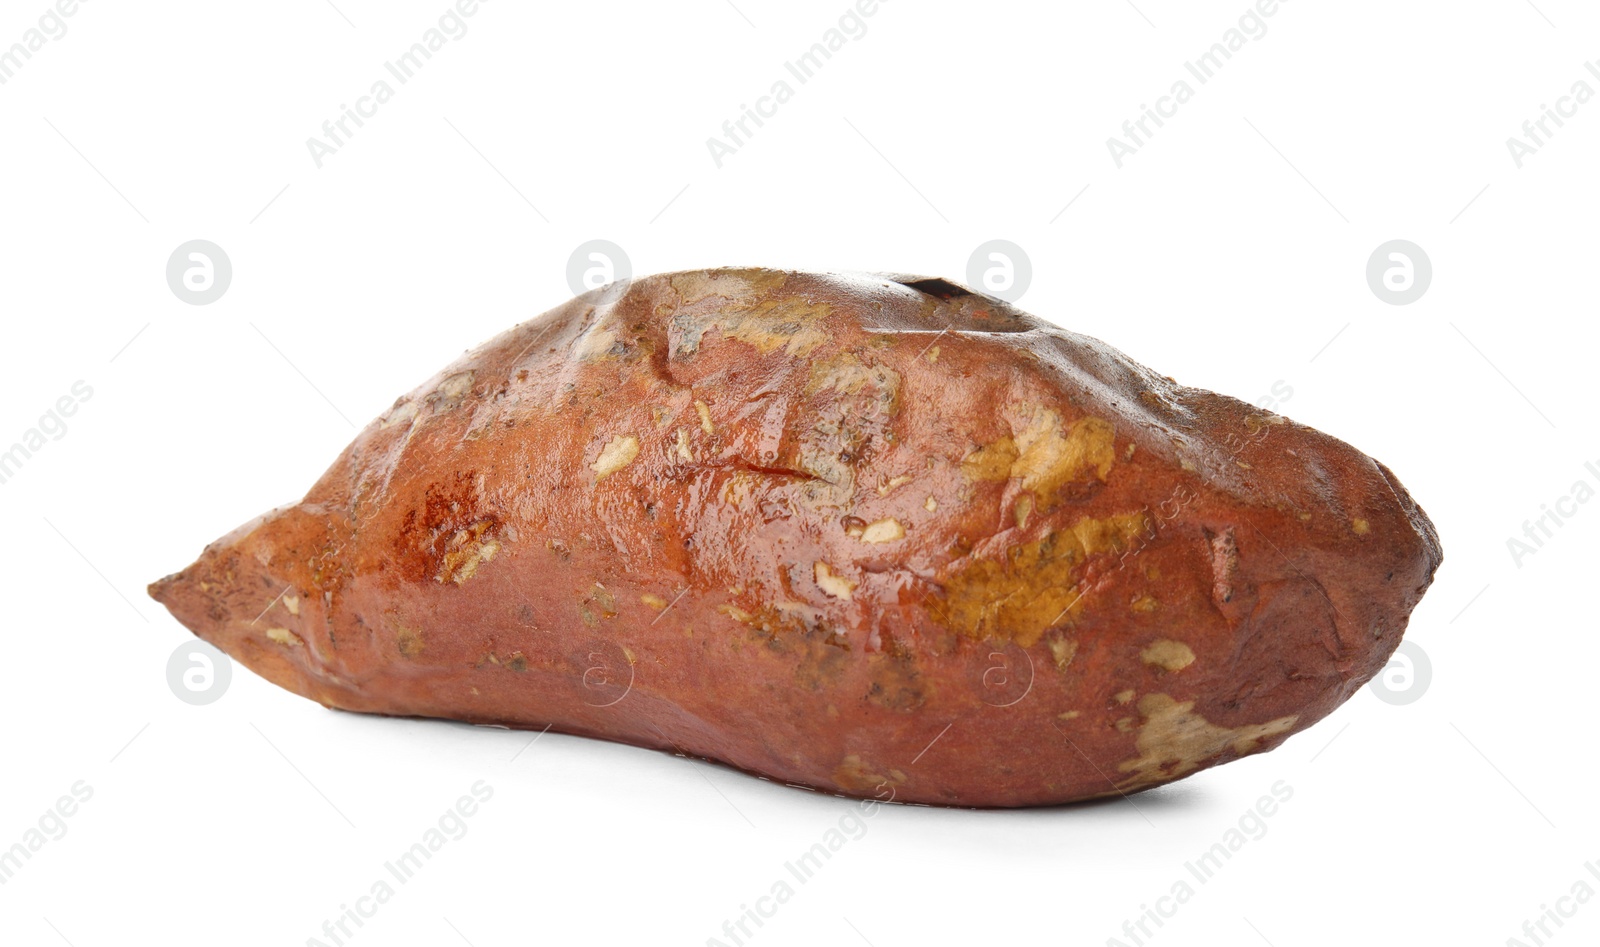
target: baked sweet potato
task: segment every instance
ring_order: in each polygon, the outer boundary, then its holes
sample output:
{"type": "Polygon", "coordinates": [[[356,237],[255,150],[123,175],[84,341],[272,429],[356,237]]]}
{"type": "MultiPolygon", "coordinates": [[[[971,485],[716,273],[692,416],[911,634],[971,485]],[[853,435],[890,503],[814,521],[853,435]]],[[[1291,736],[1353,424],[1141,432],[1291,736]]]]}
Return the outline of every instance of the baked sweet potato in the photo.
{"type": "Polygon", "coordinates": [[[943,280],[739,269],[673,273],[582,296],[469,352],[370,423],[300,503],[270,512],[211,544],[196,563],[149,589],[181,622],[271,682],[333,708],[579,733],[714,760],[796,786],[904,802],[990,807],[1050,804],[1146,789],[1275,745],[1329,713],[1385,665],[1442,557],[1434,527],[1388,469],[1343,442],[1227,397],[1178,385],[1107,347],[943,280]]]}

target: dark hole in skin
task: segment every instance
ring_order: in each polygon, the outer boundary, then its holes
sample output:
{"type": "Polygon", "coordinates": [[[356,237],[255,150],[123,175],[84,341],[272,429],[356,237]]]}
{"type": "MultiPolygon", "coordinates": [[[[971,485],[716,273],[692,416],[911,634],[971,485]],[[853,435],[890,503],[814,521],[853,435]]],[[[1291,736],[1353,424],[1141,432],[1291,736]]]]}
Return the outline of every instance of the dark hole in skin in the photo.
{"type": "Polygon", "coordinates": [[[971,295],[971,291],[941,278],[925,278],[908,281],[903,280],[898,281],[903,285],[942,300],[947,300],[961,296],[971,295]]]}

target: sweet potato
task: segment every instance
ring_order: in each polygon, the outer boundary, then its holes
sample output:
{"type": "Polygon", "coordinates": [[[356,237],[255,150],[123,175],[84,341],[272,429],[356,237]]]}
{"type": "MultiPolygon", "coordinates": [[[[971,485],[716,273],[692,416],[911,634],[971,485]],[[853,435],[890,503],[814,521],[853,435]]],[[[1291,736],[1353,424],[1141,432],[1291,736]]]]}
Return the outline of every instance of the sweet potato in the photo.
{"type": "Polygon", "coordinates": [[[1275,745],[1329,713],[1385,665],[1442,557],[1434,527],[1387,468],[1341,441],[1227,397],[1178,385],[1108,347],[943,280],[739,269],[664,274],[580,297],[467,353],[368,425],[300,503],[274,510],[211,544],[193,566],[150,587],[178,620],[271,682],[333,708],[584,734],[709,759],[797,786],[903,802],[990,807],[1050,804],[1146,789],[1275,745]]]}

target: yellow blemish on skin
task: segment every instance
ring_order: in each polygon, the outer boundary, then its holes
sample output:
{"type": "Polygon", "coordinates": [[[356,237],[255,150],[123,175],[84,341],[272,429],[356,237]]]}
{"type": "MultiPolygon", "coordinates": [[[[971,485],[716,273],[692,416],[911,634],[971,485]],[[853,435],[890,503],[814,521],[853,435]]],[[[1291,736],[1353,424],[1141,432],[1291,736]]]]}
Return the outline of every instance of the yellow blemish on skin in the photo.
{"type": "Polygon", "coordinates": [[[1014,513],[1016,524],[1019,529],[1025,528],[1028,520],[1032,512],[1034,504],[1031,496],[1024,496],[1018,499],[1014,509],[1014,513]]]}
{"type": "Polygon", "coordinates": [[[1114,695],[1115,701],[1120,704],[1126,704],[1132,701],[1136,692],[1131,689],[1126,689],[1114,695]]]}
{"type": "Polygon", "coordinates": [[[1096,519],[1081,518],[1069,529],[1050,532],[1035,542],[1013,545],[999,559],[979,557],[964,560],[965,567],[939,578],[947,593],[941,605],[933,606],[932,616],[947,628],[969,637],[1016,641],[1022,647],[1030,647],[1049,629],[1073,618],[1087,606],[1075,573],[1091,555],[1126,551],[1149,527],[1143,510],[1096,519]]]}
{"type": "Polygon", "coordinates": [[[1061,417],[1049,409],[1035,409],[1029,425],[1016,439],[1018,455],[1012,476],[1021,476],[1023,488],[1046,496],[1068,482],[1084,478],[1091,470],[1097,479],[1104,481],[1114,463],[1114,427],[1102,419],[1090,416],[1074,421],[1063,433],[1061,417]]]}
{"type": "Polygon", "coordinates": [[[652,593],[645,593],[640,596],[641,602],[649,607],[658,610],[664,609],[668,604],[665,599],[652,593]]]}
{"type": "Polygon", "coordinates": [[[685,462],[692,461],[693,457],[688,444],[687,432],[683,429],[679,428],[676,433],[676,449],[679,459],[685,462]]]}
{"type": "Polygon", "coordinates": [[[848,600],[852,599],[853,592],[858,583],[847,579],[834,573],[828,564],[817,560],[814,564],[814,578],[817,584],[824,592],[833,597],[848,600]]]}
{"type": "Polygon", "coordinates": [[[682,305],[689,306],[712,297],[742,300],[753,295],[766,295],[781,289],[787,282],[788,274],[782,271],[753,268],[725,268],[721,269],[679,273],[671,278],[672,288],[679,294],[682,305]]]}
{"type": "Polygon", "coordinates": [[[697,400],[693,403],[699,416],[701,427],[704,433],[708,435],[714,434],[715,429],[711,419],[708,406],[704,401],[697,400]]]}
{"type": "Polygon", "coordinates": [[[894,392],[898,390],[900,379],[899,374],[886,367],[863,362],[858,356],[850,351],[812,363],[805,392],[808,396],[827,391],[836,391],[842,394],[855,394],[870,386],[880,391],[894,392]]]}
{"type": "Polygon", "coordinates": [[[865,527],[860,537],[861,542],[872,544],[879,544],[897,541],[905,537],[905,530],[898,521],[892,518],[888,518],[871,523],[865,527]]]}
{"type": "Polygon", "coordinates": [[[395,424],[414,421],[418,413],[418,409],[415,401],[406,401],[389,412],[380,423],[380,428],[387,428],[395,424]]]}
{"type": "Polygon", "coordinates": [[[1187,458],[1180,458],[1180,467],[1187,472],[1196,472],[1197,470],[1196,466],[1187,458]]]}
{"type": "Polygon", "coordinates": [[[434,579],[439,582],[450,581],[460,585],[472,577],[480,565],[493,560],[502,546],[493,535],[486,535],[493,525],[490,521],[481,520],[466,529],[458,530],[452,537],[434,579]]]}
{"type": "Polygon", "coordinates": [[[1253,470],[1252,466],[1246,462],[1242,461],[1235,461],[1236,465],[1240,468],[1246,470],[1253,470]]]}
{"type": "Polygon", "coordinates": [[[1195,656],[1191,648],[1182,642],[1169,639],[1158,639],[1140,651],[1141,660],[1145,663],[1158,666],[1169,672],[1180,671],[1194,662],[1195,656]]]}
{"type": "Polygon", "coordinates": [[[880,496],[885,496],[895,489],[912,481],[912,477],[908,475],[901,475],[893,478],[883,485],[876,488],[880,496]]]}
{"type": "Polygon", "coordinates": [[[1135,724],[1134,718],[1130,717],[1123,717],[1114,722],[1115,727],[1118,731],[1126,733],[1133,731],[1135,724]]]}
{"type": "Polygon", "coordinates": [[[691,356],[698,351],[704,333],[715,326],[724,337],[746,342],[766,354],[782,348],[791,356],[804,357],[828,340],[824,322],[831,309],[828,304],[813,302],[801,296],[776,296],[788,278],[783,272],[748,270],[721,270],[713,272],[683,273],[672,277],[671,284],[681,301],[672,318],[680,333],[679,351],[691,356]],[[718,305],[714,299],[728,300],[726,304],[718,305]]]}
{"type": "Polygon", "coordinates": [[[1233,728],[1215,726],[1193,711],[1194,701],[1180,702],[1165,694],[1149,694],[1139,700],[1137,707],[1144,720],[1136,741],[1138,756],[1119,765],[1119,771],[1132,774],[1116,787],[1122,791],[1159,784],[1191,773],[1208,761],[1226,752],[1242,755],[1255,752],[1263,740],[1292,730],[1299,715],[1279,717],[1264,723],[1233,728]]]}
{"type": "Polygon", "coordinates": [[[630,435],[615,435],[608,442],[591,468],[597,475],[597,483],[610,474],[627,466],[639,455],[640,447],[637,437],[630,435]]]}
{"type": "Polygon", "coordinates": [[[1060,414],[1047,408],[1034,407],[1026,428],[1012,437],[1004,437],[969,454],[962,462],[963,473],[973,481],[1020,479],[1022,488],[1032,492],[1049,508],[1058,489],[1075,482],[1084,482],[1091,478],[1104,482],[1114,463],[1114,427],[1099,417],[1086,416],[1064,426],[1060,414]]]}
{"type": "Polygon", "coordinates": [[[1082,715],[1080,711],[1073,710],[1064,712],[1057,715],[1057,719],[1065,721],[1069,721],[1077,718],[1082,715]]]}
{"type": "Polygon", "coordinates": [[[937,362],[940,354],[941,348],[938,344],[931,347],[926,356],[927,361],[931,364],[937,362]]]}
{"type": "Polygon", "coordinates": [[[733,619],[742,623],[749,623],[755,616],[729,603],[718,606],[717,610],[726,614],[733,618],[733,619]]]}
{"type": "Polygon", "coordinates": [[[1091,553],[1115,549],[1120,550],[1122,544],[1131,540],[1138,531],[1137,527],[1144,524],[1144,516],[1142,512],[1098,519],[1083,517],[1074,522],[1070,528],[1080,547],[1091,553]],[[1134,533],[1129,533],[1130,526],[1134,527],[1134,533]],[[1130,517],[1137,521],[1130,523],[1130,517]]]}
{"type": "Polygon", "coordinates": [[[790,357],[806,357],[829,340],[823,324],[832,309],[827,303],[814,303],[800,297],[764,298],[748,308],[717,313],[701,320],[703,325],[716,324],[725,337],[744,342],[754,347],[764,355],[781,349],[790,357]]]}
{"type": "Polygon", "coordinates": [[[1152,612],[1156,610],[1159,604],[1157,600],[1151,596],[1147,595],[1140,595],[1133,600],[1130,604],[1130,609],[1135,612],[1146,613],[1152,612]]]}
{"type": "Polygon", "coordinates": [[[967,455],[961,462],[963,474],[969,479],[975,481],[990,481],[1003,480],[1010,477],[1018,456],[1014,440],[1008,436],[1001,438],[991,445],[981,447],[967,455]]]}
{"type": "Polygon", "coordinates": [[[484,660],[479,662],[479,667],[485,661],[496,666],[502,666],[514,671],[521,672],[527,669],[526,656],[518,651],[511,654],[503,665],[497,655],[493,652],[489,652],[484,660]]]}
{"type": "Polygon", "coordinates": [[[406,626],[400,626],[397,631],[397,648],[402,657],[411,658],[421,654],[424,649],[423,637],[419,630],[406,626]]]}
{"type": "Polygon", "coordinates": [[[1078,651],[1079,646],[1077,641],[1058,636],[1051,639],[1048,644],[1055,664],[1058,670],[1064,670],[1068,667],[1078,651]]]}
{"type": "Polygon", "coordinates": [[[1352,527],[1355,533],[1359,535],[1366,535],[1370,530],[1370,525],[1367,520],[1360,518],[1355,518],[1352,523],[1352,527]]]}
{"type": "Polygon", "coordinates": [[[843,759],[833,772],[833,780],[840,788],[859,793],[871,793],[875,795],[887,786],[899,785],[907,780],[905,773],[897,769],[890,769],[886,775],[877,773],[856,754],[850,754],[843,759]]]}
{"type": "Polygon", "coordinates": [[[930,495],[927,498],[924,504],[924,508],[929,512],[936,512],[938,504],[934,497],[930,495]]]}
{"type": "Polygon", "coordinates": [[[620,339],[616,325],[615,310],[611,310],[598,321],[587,329],[576,342],[575,353],[580,361],[587,362],[603,361],[616,358],[612,351],[620,339]]]}
{"type": "Polygon", "coordinates": [[[443,380],[433,392],[428,395],[428,401],[436,411],[446,411],[457,407],[471,391],[475,375],[472,370],[454,374],[443,380]]]}
{"type": "Polygon", "coordinates": [[[724,484],[720,493],[721,502],[735,509],[743,509],[758,496],[763,485],[761,477],[749,471],[736,471],[724,484]]]}
{"type": "Polygon", "coordinates": [[[282,598],[282,603],[292,616],[299,616],[299,597],[293,594],[285,594],[282,598]]]}
{"type": "Polygon", "coordinates": [[[285,628],[273,627],[266,630],[265,634],[272,641],[284,646],[298,647],[303,645],[303,640],[296,634],[285,628]]]}
{"type": "Polygon", "coordinates": [[[1308,521],[1312,518],[1312,514],[1308,512],[1302,512],[1298,514],[1298,518],[1302,521],[1308,521]]]}
{"type": "Polygon", "coordinates": [[[609,590],[605,588],[603,584],[596,582],[591,590],[588,601],[592,601],[599,605],[603,615],[608,618],[615,617],[618,613],[616,596],[609,590]]]}
{"type": "Polygon", "coordinates": [[[1133,442],[1129,442],[1124,453],[1124,461],[1131,461],[1135,453],[1137,445],[1133,442]]]}

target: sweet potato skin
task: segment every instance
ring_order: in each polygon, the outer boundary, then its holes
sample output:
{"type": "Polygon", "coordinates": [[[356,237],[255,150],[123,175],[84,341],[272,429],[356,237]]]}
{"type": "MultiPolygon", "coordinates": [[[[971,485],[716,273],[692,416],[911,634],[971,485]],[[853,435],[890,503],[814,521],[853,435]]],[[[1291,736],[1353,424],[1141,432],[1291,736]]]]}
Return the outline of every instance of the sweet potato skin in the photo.
{"type": "Polygon", "coordinates": [[[1434,527],[1387,468],[1339,440],[1224,396],[1179,386],[1108,347],[941,280],[752,270],[671,273],[584,295],[467,353],[367,426],[300,503],[270,512],[211,544],[196,563],[150,588],[179,621],[270,681],[332,708],[558,730],[706,757],[786,783],[855,796],[941,805],[1023,807],[1138,791],[1274,745],[1327,715],[1384,666],[1442,558],[1434,527]]]}

